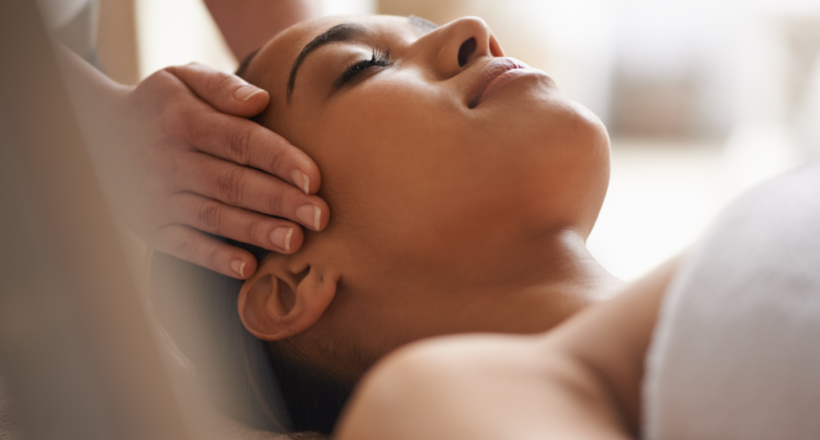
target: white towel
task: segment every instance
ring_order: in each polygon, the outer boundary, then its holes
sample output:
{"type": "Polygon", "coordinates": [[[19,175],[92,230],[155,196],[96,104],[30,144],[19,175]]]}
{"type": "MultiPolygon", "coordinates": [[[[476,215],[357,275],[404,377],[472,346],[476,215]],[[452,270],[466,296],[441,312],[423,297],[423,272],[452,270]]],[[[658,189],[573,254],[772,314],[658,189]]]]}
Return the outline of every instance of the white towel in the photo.
{"type": "Polygon", "coordinates": [[[820,164],[815,164],[774,179],[749,192],[728,208],[691,252],[667,291],[646,363],[643,438],[654,440],[755,440],[759,439],[820,440],[820,164]]]}

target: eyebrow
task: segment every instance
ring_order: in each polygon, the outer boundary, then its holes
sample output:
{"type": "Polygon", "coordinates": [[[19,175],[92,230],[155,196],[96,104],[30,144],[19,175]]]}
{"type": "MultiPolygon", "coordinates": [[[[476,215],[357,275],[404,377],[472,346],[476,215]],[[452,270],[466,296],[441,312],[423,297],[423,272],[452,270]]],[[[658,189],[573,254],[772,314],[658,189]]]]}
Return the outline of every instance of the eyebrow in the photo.
{"type": "MultiPolygon", "coordinates": [[[[294,87],[296,75],[300,67],[308,55],[318,49],[324,46],[332,43],[349,41],[365,33],[367,28],[357,23],[342,23],[331,28],[316,37],[307,44],[303,48],[292,65],[288,79],[286,96],[289,104],[294,87]]],[[[426,33],[438,28],[438,26],[428,20],[412,15],[407,18],[413,26],[418,28],[426,33]]]]}
{"type": "Polygon", "coordinates": [[[287,86],[287,99],[289,103],[292,94],[295,82],[296,74],[299,68],[309,54],[322,47],[331,43],[349,41],[366,32],[364,26],[354,23],[342,23],[331,28],[316,37],[306,45],[304,47],[299,54],[293,64],[290,73],[287,86]]]}

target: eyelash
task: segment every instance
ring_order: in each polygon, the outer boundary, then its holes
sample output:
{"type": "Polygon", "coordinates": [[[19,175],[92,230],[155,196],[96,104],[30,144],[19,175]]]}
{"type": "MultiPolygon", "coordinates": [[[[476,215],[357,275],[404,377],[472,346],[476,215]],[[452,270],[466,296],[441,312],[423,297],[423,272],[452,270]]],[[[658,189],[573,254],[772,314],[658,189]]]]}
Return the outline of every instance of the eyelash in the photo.
{"type": "Polygon", "coordinates": [[[353,79],[356,75],[372,67],[387,67],[391,65],[390,56],[390,50],[382,51],[375,49],[373,49],[372,57],[367,60],[362,60],[349,65],[338,81],[338,85],[341,86],[353,79]]]}

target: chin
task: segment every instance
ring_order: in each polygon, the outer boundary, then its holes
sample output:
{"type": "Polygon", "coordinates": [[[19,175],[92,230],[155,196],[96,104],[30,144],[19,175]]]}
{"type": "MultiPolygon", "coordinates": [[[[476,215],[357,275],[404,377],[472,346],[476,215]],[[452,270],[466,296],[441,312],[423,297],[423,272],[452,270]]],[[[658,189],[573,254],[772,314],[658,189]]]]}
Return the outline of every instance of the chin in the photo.
{"type": "Polygon", "coordinates": [[[520,150],[518,176],[519,190],[526,200],[535,201],[530,207],[533,211],[528,215],[533,227],[540,225],[573,224],[584,230],[591,228],[608,189],[610,170],[610,147],[609,138],[605,127],[596,115],[581,105],[568,100],[562,100],[559,111],[552,110],[538,116],[540,122],[531,125],[538,128],[527,130],[527,138],[519,140],[524,148],[520,150]]]}
{"type": "Polygon", "coordinates": [[[606,128],[600,118],[585,106],[577,102],[571,100],[567,100],[569,105],[573,108],[578,118],[591,127],[588,129],[593,132],[594,135],[605,138],[606,145],[609,146],[609,137],[606,128]]]}

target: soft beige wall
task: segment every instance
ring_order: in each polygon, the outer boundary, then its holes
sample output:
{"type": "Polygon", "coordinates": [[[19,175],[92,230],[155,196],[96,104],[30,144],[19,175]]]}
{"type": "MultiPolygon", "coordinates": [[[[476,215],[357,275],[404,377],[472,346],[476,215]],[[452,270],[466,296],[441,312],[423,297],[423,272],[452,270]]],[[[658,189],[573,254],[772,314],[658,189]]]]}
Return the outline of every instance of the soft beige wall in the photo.
{"type": "Polygon", "coordinates": [[[186,64],[190,62],[199,62],[227,72],[232,72],[236,67],[237,63],[202,0],[135,0],[140,60],[140,76],[145,77],[162,68],[172,65],[186,64]]]}
{"type": "Polygon", "coordinates": [[[418,0],[414,1],[402,0],[378,0],[377,8],[379,14],[399,15],[401,16],[414,15],[425,18],[438,24],[442,24],[464,15],[463,12],[468,9],[469,4],[469,0],[418,0]]]}

